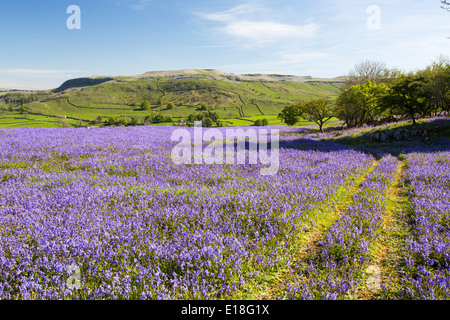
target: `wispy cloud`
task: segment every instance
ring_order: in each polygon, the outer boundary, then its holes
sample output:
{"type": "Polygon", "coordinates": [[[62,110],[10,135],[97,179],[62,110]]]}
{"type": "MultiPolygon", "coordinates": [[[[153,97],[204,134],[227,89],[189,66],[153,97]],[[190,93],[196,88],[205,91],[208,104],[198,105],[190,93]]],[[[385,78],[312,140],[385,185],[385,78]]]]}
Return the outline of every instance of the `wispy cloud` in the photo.
{"type": "Polygon", "coordinates": [[[208,13],[196,13],[204,20],[225,24],[221,27],[215,28],[214,30],[231,37],[238,41],[246,47],[262,46],[283,40],[297,38],[307,38],[315,35],[319,25],[315,23],[310,23],[303,25],[288,24],[270,20],[265,15],[259,19],[249,19],[246,17],[258,15],[262,16],[268,10],[260,5],[252,4],[243,4],[222,12],[208,13]]]}
{"type": "Polygon", "coordinates": [[[28,69],[14,68],[10,68],[8,69],[0,69],[0,73],[4,73],[8,74],[24,76],[59,76],[68,74],[73,73],[78,73],[81,71],[79,70],[50,70],[28,69]]]}
{"type": "Polygon", "coordinates": [[[117,5],[130,8],[134,10],[143,10],[150,4],[152,0],[119,0],[115,3],[117,3],[117,5]]]}
{"type": "Polygon", "coordinates": [[[13,68],[6,69],[0,69],[0,74],[7,75],[8,77],[23,78],[30,78],[37,79],[35,78],[57,79],[62,80],[67,78],[71,78],[83,72],[80,70],[51,70],[35,69],[13,68]]]}
{"type": "Polygon", "coordinates": [[[328,59],[332,57],[332,55],[328,53],[320,52],[308,52],[304,51],[296,52],[290,52],[282,51],[277,53],[279,54],[279,55],[282,60],[286,63],[296,63],[305,62],[309,60],[328,59]]]}
{"type": "Polygon", "coordinates": [[[260,44],[272,43],[283,39],[303,37],[310,37],[314,35],[318,27],[318,25],[314,23],[301,26],[290,25],[281,23],[269,22],[241,21],[235,21],[227,24],[223,29],[225,33],[234,37],[240,40],[249,41],[260,44]]]}

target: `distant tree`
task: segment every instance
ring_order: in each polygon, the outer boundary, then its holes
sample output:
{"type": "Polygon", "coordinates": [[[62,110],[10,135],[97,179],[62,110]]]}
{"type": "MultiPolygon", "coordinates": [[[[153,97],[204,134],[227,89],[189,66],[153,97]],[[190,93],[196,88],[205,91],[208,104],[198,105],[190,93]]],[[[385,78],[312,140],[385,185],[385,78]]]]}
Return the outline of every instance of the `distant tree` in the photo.
{"type": "Polygon", "coordinates": [[[144,120],[144,124],[146,125],[150,125],[153,121],[153,116],[151,115],[147,116],[146,116],[144,120]]]}
{"type": "Polygon", "coordinates": [[[122,119],[118,119],[116,123],[116,125],[121,126],[126,126],[127,124],[127,122],[125,118],[120,118],[122,119]]]}
{"type": "Polygon", "coordinates": [[[170,110],[174,108],[175,107],[174,103],[170,103],[167,105],[167,109],[170,110]]]}
{"type": "Polygon", "coordinates": [[[149,101],[147,100],[145,100],[141,105],[141,109],[144,110],[149,110],[151,107],[151,105],[149,101]]]}
{"type": "Polygon", "coordinates": [[[254,126],[262,126],[263,124],[261,119],[256,119],[258,120],[254,121],[254,126]]]}
{"type": "Polygon", "coordinates": [[[159,114],[155,116],[153,120],[153,123],[160,123],[165,122],[166,119],[165,118],[162,114],[159,114]]]}
{"type": "Polygon", "coordinates": [[[62,127],[63,128],[70,128],[71,126],[68,122],[63,120],[59,118],[57,120],[58,126],[62,127]]]}
{"type": "Polygon", "coordinates": [[[262,125],[264,126],[268,126],[269,125],[269,121],[265,118],[263,119],[262,120],[262,125]]]}
{"type": "Polygon", "coordinates": [[[302,115],[302,111],[300,110],[298,105],[288,105],[290,106],[286,106],[278,116],[279,120],[280,119],[289,126],[292,126],[296,124],[299,120],[302,115]]]}
{"type": "Polygon", "coordinates": [[[131,121],[129,123],[130,126],[135,126],[139,125],[139,122],[137,118],[135,117],[131,117],[131,121]]]}
{"type": "Polygon", "coordinates": [[[214,112],[213,112],[210,110],[209,110],[203,114],[205,114],[205,117],[210,118],[215,122],[217,122],[219,119],[220,118],[218,114],[214,112]]]}
{"type": "Polygon", "coordinates": [[[112,126],[118,125],[117,124],[117,119],[113,117],[110,117],[107,121],[107,125],[112,126]]]}
{"type": "Polygon", "coordinates": [[[204,127],[212,127],[214,125],[214,121],[210,118],[205,118],[204,120],[203,118],[203,123],[202,123],[204,127]]]}
{"type": "Polygon", "coordinates": [[[202,103],[200,108],[198,108],[198,110],[202,111],[206,111],[210,108],[209,107],[207,104],[203,103],[202,103]]]}
{"type": "Polygon", "coordinates": [[[335,115],[335,106],[330,100],[322,98],[317,99],[312,99],[307,102],[302,102],[299,104],[299,108],[302,114],[307,114],[309,119],[313,121],[319,126],[319,130],[323,133],[323,127],[325,123],[332,119],[335,115]]]}
{"type": "Polygon", "coordinates": [[[101,116],[98,116],[93,122],[94,125],[98,125],[98,124],[102,123],[103,119],[101,116]]]}
{"type": "Polygon", "coordinates": [[[187,122],[195,123],[193,122],[197,121],[197,116],[194,114],[190,114],[187,119],[189,121],[187,122]]]}

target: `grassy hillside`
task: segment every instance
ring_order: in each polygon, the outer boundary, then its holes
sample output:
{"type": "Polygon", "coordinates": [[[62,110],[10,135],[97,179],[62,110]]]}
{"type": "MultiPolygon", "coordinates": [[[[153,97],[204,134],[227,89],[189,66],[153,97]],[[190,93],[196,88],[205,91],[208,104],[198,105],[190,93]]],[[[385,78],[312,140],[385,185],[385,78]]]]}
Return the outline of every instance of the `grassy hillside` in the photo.
{"type": "Polygon", "coordinates": [[[104,82],[100,79],[93,80],[89,78],[84,84],[81,78],[69,81],[56,90],[36,93],[8,93],[0,96],[0,107],[3,111],[3,117],[7,117],[8,121],[0,121],[0,127],[4,127],[4,122],[13,127],[16,120],[18,127],[30,122],[30,115],[50,116],[53,120],[48,120],[45,125],[59,125],[55,119],[62,117],[87,125],[100,116],[102,119],[127,117],[143,118],[147,116],[160,114],[172,117],[175,121],[186,118],[189,114],[199,113],[198,108],[203,104],[207,104],[228,125],[247,125],[259,118],[267,118],[270,124],[280,124],[277,115],[286,105],[316,97],[333,97],[337,95],[341,82],[332,79],[325,81],[308,81],[308,79],[281,79],[274,77],[244,77],[245,81],[233,79],[215,74],[211,75],[206,72],[201,74],[172,76],[164,75],[160,77],[153,74],[130,77],[105,78],[104,82]],[[152,105],[149,111],[140,110],[140,104],[147,99],[152,105]],[[169,103],[173,103],[176,107],[172,109],[166,108],[169,103]],[[20,112],[27,114],[28,119],[21,116],[20,112]]]}

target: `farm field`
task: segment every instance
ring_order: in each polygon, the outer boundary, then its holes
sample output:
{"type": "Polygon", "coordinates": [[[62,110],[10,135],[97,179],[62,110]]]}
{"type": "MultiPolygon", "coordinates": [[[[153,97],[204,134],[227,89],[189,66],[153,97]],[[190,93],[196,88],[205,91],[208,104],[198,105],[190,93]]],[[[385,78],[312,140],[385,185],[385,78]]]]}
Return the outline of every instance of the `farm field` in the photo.
{"type": "Polygon", "coordinates": [[[158,75],[153,73],[127,77],[115,77],[102,80],[86,78],[68,80],[57,89],[28,92],[8,92],[0,95],[0,113],[10,121],[0,121],[0,128],[35,126],[38,125],[27,120],[33,117],[49,118],[42,126],[59,128],[57,119],[63,117],[72,120],[68,123],[75,126],[79,120],[82,126],[104,126],[109,118],[126,119],[128,123],[133,117],[143,124],[146,117],[160,115],[174,120],[163,125],[170,125],[187,119],[189,115],[202,113],[201,107],[205,105],[223,121],[225,126],[246,126],[258,119],[268,119],[271,125],[284,125],[277,117],[286,105],[319,97],[336,97],[343,82],[342,78],[330,79],[293,79],[282,81],[273,76],[262,79],[255,75],[245,77],[234,75],[212,70],[180,70],[171,76],[163,74],[158,75]],[[143,110],[140,105],[146,100],[150,105],[149,110],[143,110]],[[173,104],[173,108],[168,108],[168,104],[173,104]]]}
{"type": "Polygon", "coordinates": [[[308,130],[300,128],[272,127],[280,130],[280,168],[275,176],[260,176],[261,165],[176,165],[170,160],[172,126],[140,126],[84,129],[28,128],[0,129],[0,299],[377,299],[450,299],[450,259],[450,152],[448,140],[412,144],[410,149],[397,145],[367,145],[363,148],[337,138],[312,139],[308,130]]]}

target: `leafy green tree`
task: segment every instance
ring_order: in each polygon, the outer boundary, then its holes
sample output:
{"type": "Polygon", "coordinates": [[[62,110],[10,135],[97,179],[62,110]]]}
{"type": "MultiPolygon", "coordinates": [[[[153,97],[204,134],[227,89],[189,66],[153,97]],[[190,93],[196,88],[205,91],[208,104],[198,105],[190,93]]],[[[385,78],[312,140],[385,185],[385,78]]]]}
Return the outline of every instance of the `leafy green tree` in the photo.
{"type": "Polygon", "coordinates": [[[428,102],[436,114],[443,112],[450,113],[450,58],[442,56],[430,66],[417,73],[425,79],[424,88],[428,93],[428,102]]]}
{"type": "Polygon", "coordinates": [[[93,122],[94,125],[96,125],[100,123],[102,123],[103,119],[101,116],[98,116],[93,122]]]}
{"type": "Polygon", "coordinates": [[[374,118],[382,114],[385,105],[382,102],[383,97],[390,93],[389,87],[383,83],[378,83],[368,80],[362,84],[354,85],[340,93],[337,99],[337,103],[338,107],[335,112],[340,118],[345,120],[348,127],[357,126],[361,126],[365,123],[373,122],[374,118]]]}
{"type": "Polygon", "coordinates": [[[278,116],[279,120],[280,119],[289,126],[292,126],[296,124],[299,120],[302,115],[302,112],[298,105],[288,105],[290,106],[286,106],[278,116]]]}
{"type": "Polygon", "coordinates": [[[254,126],[262,126],[263,124],[261,119],[256,119],[258,120],[254,121],[254,126]]]}
{"type": "Polygon", "coordinates": [[[165,122],[166,119],[165,118],[162,114],[159,114],[155,116],[153,120],[154,123],[161,123],[165,122]]]}
{"type": "Polygon", "coordinates": [[[147,100],[145,100],[141,105],[141,109],[144,110],[149,110],[151,107],[151,105],[149,101],[147,100]]]}
{"type": "Polygon", "coordinates": [[[129,124],[132,126],[135,126],[139,125],[139,122],[137,118],[135,117],[131,117],[131,120],[129,124]]]}
{"type": "Polygon", "coordinates": [[[174,108],[176,106],[172,103],[170,103],[167,105],[167,109],[170,110],[174,108]]]}
{"type": "Polygon", "coordinates": [[[430,93],[425,88],[425,78],[419,75],[410,74],[404,75],[398,78],[391,88],[393,92],[383,98],[385,105],[389,105],[397,109],[412,120],[413,124],[416,124],[417,115],[422,114],[422,115],[428,113],[429,104],[427,103],[427,99],[429,99],[430,93]]]}
{"type": "Polygon", "coordinates": [[[117,124],[117,119],[113,117],[110,117],[107,121],[107,125],[112,126],[118,125],[117,124]]]}
{"type": "Polygon", "coordinates": [[[203,126],[206,127],[212,127],[214,125],[214,121],[210,118],[207,118],[203,119],[203,126]]]}
{"type": "Polygon", "coordinates": [[[269,121],[265,118],[263,119],[262,120],[262,125],[264,126],[268,126],[269,125],[269,121]]]}
{"type": "Polygon", "coordinates": [[[150,125],[153,121],[153,116],[151,115],[147,116],[146,116],[144,120],[144,124],[146,125],[150,125]]]}
{"type": "Polygon", "coordinates": [[[116,125],[121,126],[126,126],[127,124],[127,122],[125,118],[121,118],[117,120],[116,125]]]}
{"type": "Polygon", "coordinates": [[[194,114],[190,114],[187,119],[189,123],[190,122],[192,123],[195,122],[197,120],[197,116],[194,114]]]}
{"type": "Polygon", "coordinates": [[[206,111],[210,108],[209,107],[207,104],[203,103],[202,103],[200,108],[198,108],[198,110],[202,111],[206,111]]]}
{"type": "Polygon", "coordinates": [[[322,98],[317,99],[312,99],[307,102],[301,102],[299,105],[301,112],[309,116],[308,118],[313,121],[319,126],[319,130],[323,133],[323,127],[325,123],[332,119],[335,115],[335,106],[330,100],[322,98]]]}

